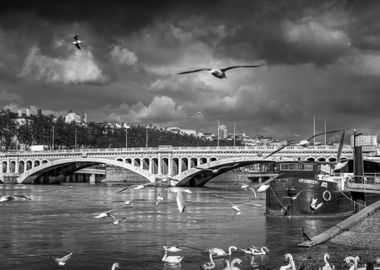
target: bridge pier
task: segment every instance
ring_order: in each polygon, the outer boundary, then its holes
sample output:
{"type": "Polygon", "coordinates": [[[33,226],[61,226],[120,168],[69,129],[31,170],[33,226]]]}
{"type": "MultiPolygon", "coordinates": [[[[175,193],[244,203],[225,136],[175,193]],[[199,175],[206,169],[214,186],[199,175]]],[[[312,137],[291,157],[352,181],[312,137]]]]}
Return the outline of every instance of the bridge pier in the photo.
{"type": "Polygon", "coordinates": [[[91,184],[95,184],[96,182],[96,178],[95,174],[90,174],[89,184],[90,183],[91,184]]]}

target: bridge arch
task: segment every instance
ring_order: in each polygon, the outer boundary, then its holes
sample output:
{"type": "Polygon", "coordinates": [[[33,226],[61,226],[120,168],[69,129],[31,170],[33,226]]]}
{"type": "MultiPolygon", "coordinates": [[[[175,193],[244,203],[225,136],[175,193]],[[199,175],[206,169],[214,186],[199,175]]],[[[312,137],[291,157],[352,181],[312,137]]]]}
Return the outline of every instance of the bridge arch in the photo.
{"type": "Polygon", "coordinates": [[[138,167],[135,167],[130,164],[126,163],[122,161],[108,159],[102,158],[91,158],[85,157],[87,158],[77,157],[79,158],[74,158],[54,160],[49,162],[44,163],[37,167],[32,168],[21,173],[18,178],[18,183],[22,183],[28,179],[29,177],[39,175],[52,169],[61,167],[63,166],[78,163],[89,164],[91,165],[84,165],[82,168],[90,166],[97,164],[105,164],[123,168],[134,172],[140,175],[145,178],[150,182],[154,182],[155,177],[151,175],[148,171],[145,171],[138,167]]]}

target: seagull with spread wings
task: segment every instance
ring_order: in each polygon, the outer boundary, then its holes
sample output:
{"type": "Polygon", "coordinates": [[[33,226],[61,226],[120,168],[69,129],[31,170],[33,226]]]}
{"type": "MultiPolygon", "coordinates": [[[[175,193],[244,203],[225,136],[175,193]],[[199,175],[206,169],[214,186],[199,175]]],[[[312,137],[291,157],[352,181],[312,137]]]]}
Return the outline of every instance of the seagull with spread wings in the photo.
{"type": "Polygon", "coordinates": [[[76,47],[77,49],[81,50],[80,43],[83,43],[83,41],[79,40],[78,34],[73,37],[74,41],[72,42],[76,47]]]}
{"type": "Polygon", "coordinates": [[[266,65],[264,64],[257,64],[255,65],[241,65],[231,66],[219,69],[207,68],[202,68],[193,70],[185,71],[177,73],[177,75],[192,73],[203,71],[209,71],[210,73],[210,74],[219,79],[225,79],[227,78],[225,73],[229,70],[239,68],[255,68],[260,67],[266,65]]]}
{"type": "Polygon", "coordinates": [[[191,194],[192,193],[191,190],[190,190],[186,188],[175,187],[171,187],[167,189],[171,192],[176,193],[177,193],[176,199],[177,203],[177,206],[180,213],[183,213],[185,210],[185,198],[183,192],[191,194]]]}
{"type": "Polygon", "coordinates": [[[116,192],[119,193],[120,193],[126,190],[131,189],[137,190],[142,189],[146,187],[147,187],[151,186],[149,187],[155,186],[155,183],[153,183],[149,182],[149,183],[128,186],[116,192]]]}
{"type": "Polygon", "coordinates": [[[338,130],[334,130],[326,132],[319,133],[312,136],[306,139],[302,140],[298,142],[292,140],[290,141],[286,144],[277,149],[266,156],[263,158],[265,159],[277,153],[283,149],[287,147],[292,145],[296,145],[306,147],[309,145],[311,140],[316,137],[327,134],[336,133],[342,131],[344,131],[344,129],[340,129],[338,130]]]}
{"type": "Polygon", "coordinates": [[[55,258],[54,260],[59,264],[57,265],[63,266],[67,263],[65,262],[70,259],[73,253],[73,252],[70,253],[60,258],[55,258]]]}
{"type": "Polygon", "coordinates": [[[200,170],[212,172],[214,174],[220,173],[219,172],[220,170],[225,169],[231,169],[236,167],[240,164],[236,163],[235,164],[222,166],[218,168],[212,169],[208,168],[198,167],[199,166],[195,167],[195,168],[200,170]]]}

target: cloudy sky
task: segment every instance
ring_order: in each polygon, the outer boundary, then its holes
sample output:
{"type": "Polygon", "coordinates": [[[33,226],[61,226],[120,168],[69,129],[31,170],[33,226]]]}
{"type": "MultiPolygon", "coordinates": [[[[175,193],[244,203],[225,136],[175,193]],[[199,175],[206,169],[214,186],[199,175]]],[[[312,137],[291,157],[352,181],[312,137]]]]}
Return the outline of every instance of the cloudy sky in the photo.
{"type": "Polygon", "coordinates": [[[322,130],[326,120],[328,129],[343,128],[354,128],[371,133],[380,133],[380,2],[372,1],[229,0],[93,1],[25,1],[12,0],[2,4],[0,11],[0,108],[15,110],[26,107],[39,108],[46,113],[86,112],[90,121],[100,122],[105,120],[188,128],[211,132],[216,131],[217,119],[231,130],[235,121],[237,130],[253,135],[266,135],[288,139],[296,134],[307,136],[313,133],[313,116],[316,116],[316,130],[322,130]],[[266,63],[266,67],[253,69],[235,69],[227,72],[228,79],[217,79],[205,71],[183,75],[175,74],[189,69],[258,63],[266,63]],[[76,33],[83,42],[81,51],[77,50],[71,42],[76,33]]]}

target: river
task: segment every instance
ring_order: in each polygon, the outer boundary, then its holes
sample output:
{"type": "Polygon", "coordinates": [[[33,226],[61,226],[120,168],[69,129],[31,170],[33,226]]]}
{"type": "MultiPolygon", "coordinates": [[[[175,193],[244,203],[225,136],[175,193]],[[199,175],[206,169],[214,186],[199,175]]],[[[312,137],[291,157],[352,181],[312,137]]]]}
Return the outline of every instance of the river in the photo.
{"type": "Polygon", "coordinates": [[[0,269],[14,270],[75,269],[110,269],[114,261],[120,264],[120,269],[199,269],[201,264],[209,261],[207,249],[214,247],[226,249],[232,245],[243,248],[253,245],[259,247],[266,246],[270,250],[268,254],[254,257],[254,261],[258,266],[252,267],[252,257],[241,252],[234,252],[231,257],[215,259],[216,269],[225,269],[227,259],[240,258],[243,262],[238,268],[243,269],[277,269],[284,264],[283,255],[288,252],[293,254],[297,267],[303,264],[313,269],[323,265],[323,253],[329,253],[337,269],[349,269],[343,265],[344,256],[359,255],[363,260],[370,259],[373,253],[363,250],[331,244],[325,244],[310,249],[298,248],[297,243],[304,241],[300,229],[304,227],[309,236],[313,236],[338,223],[341,219],[323,219],[272,217],[265,216],[265,194],[260,193],[256,199],[250,191],[243,191],[240,187],[240,183],[248,183],[245,178],[235,178],[231,174],[210,182],[206,188],[191,188],[192,194],[185,194],[186,202],[185,212],[181,213],[177,210],[175,193],[168,192],[165,187],[149,187],[117,193],[124,185],[115,185],[76,183],[68,183],[60,185],[6,185],[3,193],[28,195],[33,200],[15,200],[0,204],[0,269]],[[179,255],[185,257],[180,265],[173,266],[161,261],[164,245],[174,245],[184,248],[181,252],[168,255],[179,255]],[[126,217],[126,223],[113,224],[111,218],[95,219],[95,214],[114,208],[119,210],[113,213],[120,217],[126,217]],[[71,259],[64,266],[60,266],[54,261],[53,257],[61,257],[73,251],[71,259]],[[165,198],[157,207],[155,203],[157,194],[161,194],[165,198]],[[230,202],[237,204],[241,210],[240,215],[234,211],[230,202]],[[131,205],[124,205],[123,200],[131,200],[131,205]]]}

